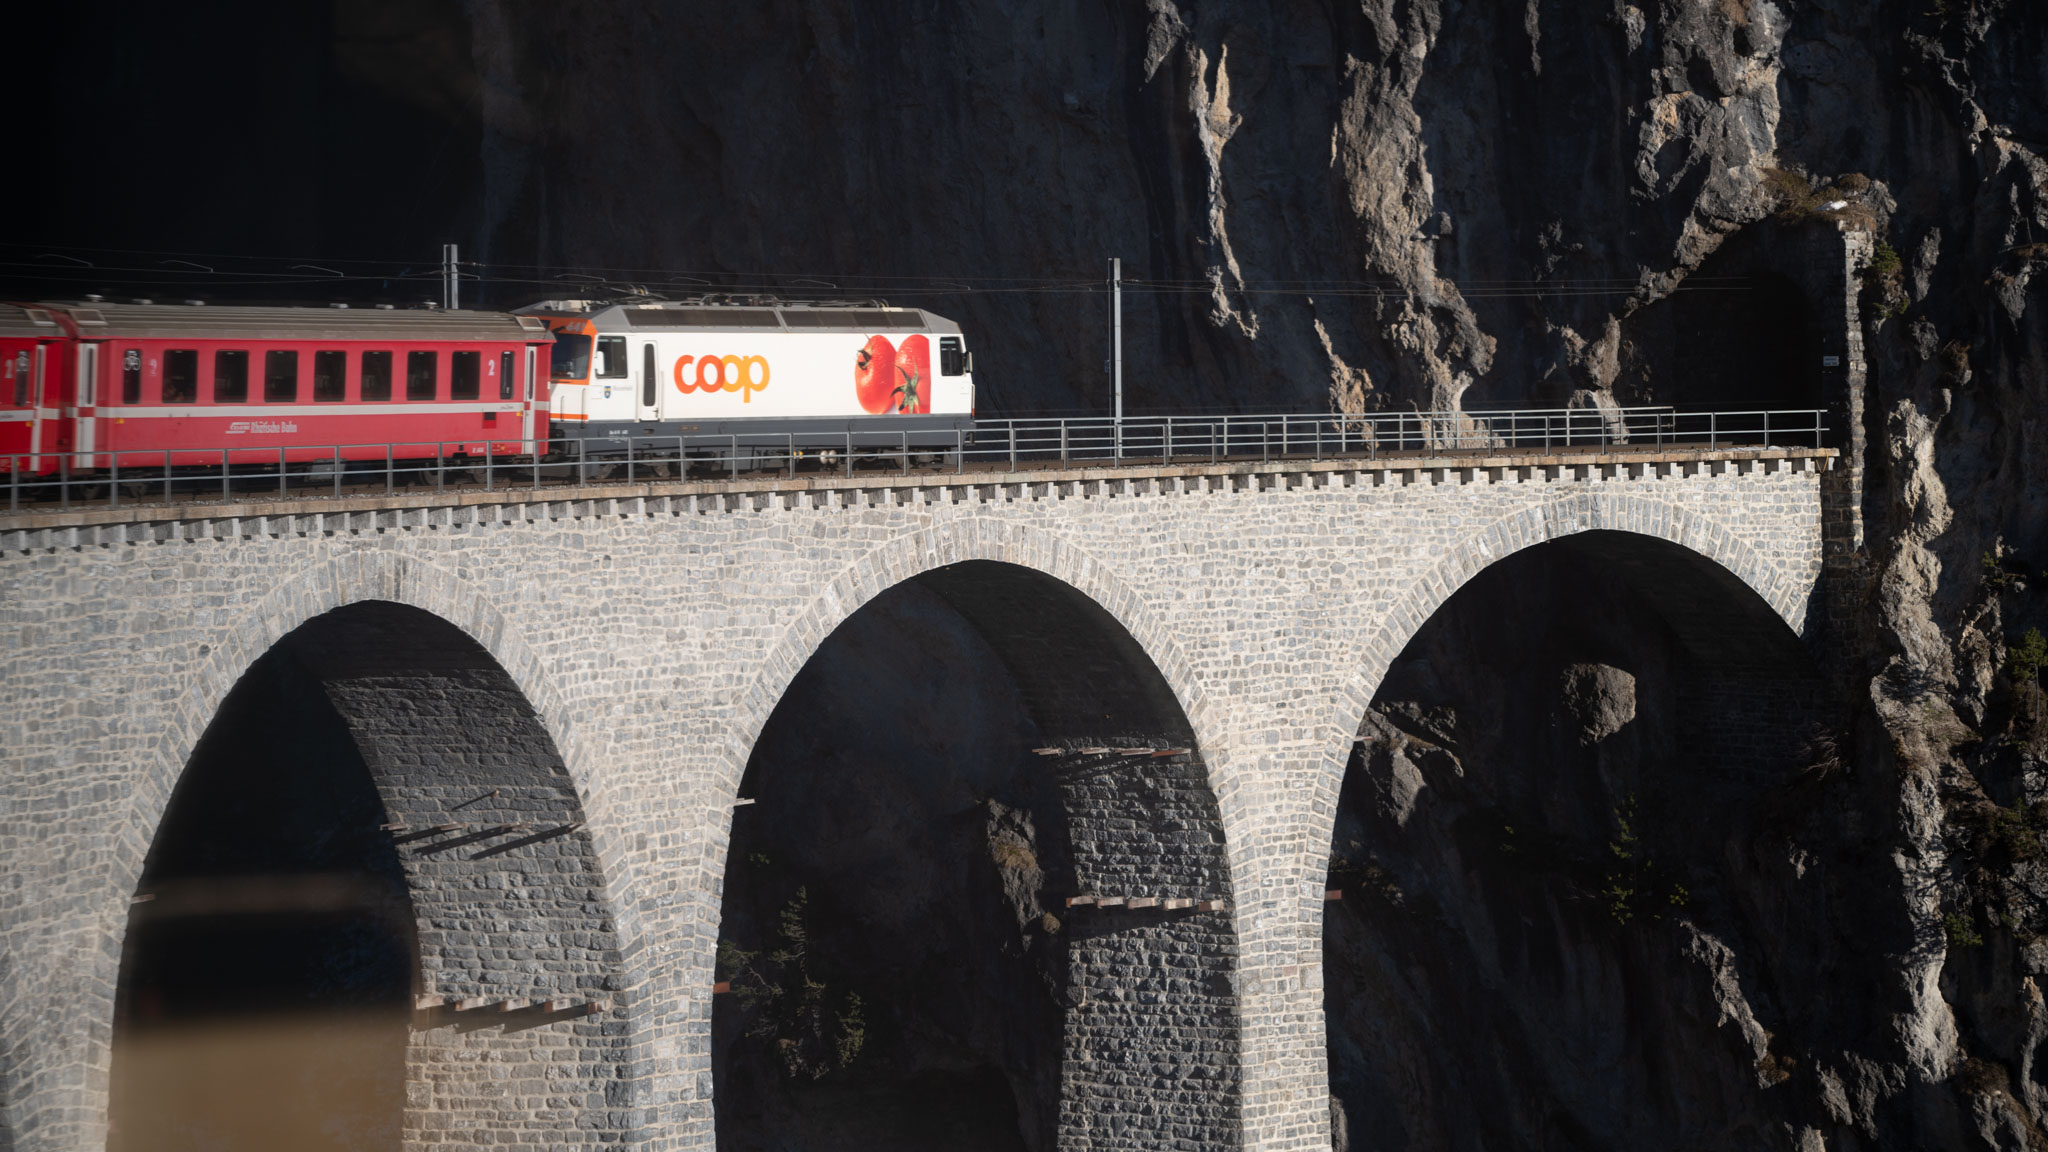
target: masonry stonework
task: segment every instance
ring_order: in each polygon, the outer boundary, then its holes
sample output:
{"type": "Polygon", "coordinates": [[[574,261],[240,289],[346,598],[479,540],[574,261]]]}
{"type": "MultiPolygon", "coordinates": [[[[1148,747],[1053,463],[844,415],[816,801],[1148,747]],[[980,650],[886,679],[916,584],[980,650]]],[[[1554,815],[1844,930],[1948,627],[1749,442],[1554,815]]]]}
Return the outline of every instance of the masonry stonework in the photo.
{"type": "MultiPolygon", "coordinates": [[[[731,807],[752,746],[784,688],[834,626],[897,581],[972,559],[1024,566],[1069,584],[1120,623],[1163,677],[1183,715],[1222,828],[1221,858],[1190,889],[1224,879],[1228,931],[1178,944],[1235,963],[1227,989],[1204,991],[1236,1014],[1236,1033],[1176,1059],[1236,1061],[1213,1082],[1238,1094],[1227,1136],[1204,1126],[1192,1147],[1234,1143],[1265,1152],[1329,1147],[1319,927],[1332,822],[1349,749],[1381,675],[1429,615],[1476,571],[1523,547],[1591,529],[1646,535],[1684,546],[1738,578],[1796,633],[1809,635],[1822,565],[1821,481],[1830,453],[1756,452],[1675,459],[1310,464],[690,486],[394,508],[231,509],[101,525],[0,525],[0,748],[0,928],[7,941],[0,973],[0,1125],[22,1149],[95,1149],[104,1142],[112,1012],[128,905],[170,790],[221,700],[251,663],[298,626],[343,605],[384,600],[431,612],[473,638],[532,705],[581,806],[573,864],[608,896],[612,938],[590,946],[615,971],[619,1084],[595,1125],[654,1149],[712,1149],[711,988],[731,807]]],[[[1174,1147],[1175,1133],[1125,1133],[1122,1147],[1174,1147]]],[[[531,974],[533,986],[578,984],[594,971],[531,974]]],[[[1168,780],[1154,788],[1166,808],[1192,794],[1168,780]]],[[[1118,1060],[1144,1057],[1145,1035],[1130,1035],[1118,1060]]],[[[534,1116],[531,1141],[562,1120],[534,1116]]]]}
{"type": "Polygon", "coordinates": [[[408,1098],[401,1130],[408,1148],[493,1144],[500,1135],[539,1136],[549,1148],[589,1147],[615,1142],[631,1130],[624,1118],[631,1091],[622,1026],[631,1009],[622,985],[609,899],[566,768],[515,684],[461,631],[414,608],[368,603],[319,617],[293,632],[285,644],[316,677],[357,743],[378,789],[416,918],[419,976],[407,1062],[408,1098]]]}

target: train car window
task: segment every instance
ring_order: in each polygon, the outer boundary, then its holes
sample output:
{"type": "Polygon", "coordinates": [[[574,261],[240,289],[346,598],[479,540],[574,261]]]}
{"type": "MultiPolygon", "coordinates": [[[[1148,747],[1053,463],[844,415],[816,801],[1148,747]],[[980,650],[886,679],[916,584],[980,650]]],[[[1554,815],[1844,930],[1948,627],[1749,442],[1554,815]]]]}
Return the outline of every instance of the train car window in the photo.
{"type": "Polygon", "coordinates": [[[515,357],[512,351],[506,350],[501,352],[499,364],[499,399],[508,401],[515,399],[514,376],[515,357]]]}
{"type": "Polygon", "coordinates": [[[964,363],[965,359],[962,340],[956,337],[941,337],[940,344],[941,373],[946,376],[956,376],[963,375],[965,371],[964,363]]]}
{"type": "Polygon", "coordinates": [[[17,353],[14,363],[14,398],[13,402],[16,407],[28,406],[29,398],[30,358],[27,351],[17,353]]]}
{"type": "Polygon", "coordinates": [[[162,391],[162,404],[190,404],[196,402],[198,393],[198,351],[194,349],[171,349],[164,353],[164,373],[162,391]]]}
{"type": "Polygon", "coordinates": [[[552,349],[551,374],[557,380],[582,380],[588,375],[592,350],[592,337],[588,335],[558,332],[552,349]]]}
{"type": "Polygon", "coordinates": [[[621,378],[629,375],[625,338],[621,336],[600,336],[597,342],[597,376],[607,378],[621,378]]]}
{"type": "Polygon", "coordinates": [[[298,351],[289,349],[275,350],[265,352],[263,398],[266,403],[296,403],[299,388],[298,371],[298,351]]]}
{"type": "Polygon", "coordinates": [[[213,399],[215,403],[242,403],[248,400],[249,353],[245,350],[224,350],[216,350],[214,361],[214,380],[213,399]]]}
{"type": "Polygon", "coordinates": [[[481,356],[479,352],[471,350],[453,352],[451,358],[451,400],[477,400],[480,395],[480,372],[481,356]]]}
{"type": "Polygon", "coordinates": [[[393,353],[388,350],[368,350],[361,353],[360,370],[360,400],[366,402],[385,402],[391,400],[393,353]]]}
{"type": "Polygon", "coordinates": [[[345,400],[345,390],[347,353],[343,350],[316,350],[313,359],[313,401],[318,402],[339,402],[345,400]]]}
{"type": "Polygon", "coordinates": [[[406,400],[411,401],[431,401],[437,399],[438,387],[438,354],[432,351],[415,350],[408,353],[407,362],[407,379],[406,400]]]}
{"type": "Polygon", "coordinates": [[[132,348],[124,350],[122,365],[122,403],[130,405],[139,404],[141,397],[142,355],[141,350],[132,348]]]}

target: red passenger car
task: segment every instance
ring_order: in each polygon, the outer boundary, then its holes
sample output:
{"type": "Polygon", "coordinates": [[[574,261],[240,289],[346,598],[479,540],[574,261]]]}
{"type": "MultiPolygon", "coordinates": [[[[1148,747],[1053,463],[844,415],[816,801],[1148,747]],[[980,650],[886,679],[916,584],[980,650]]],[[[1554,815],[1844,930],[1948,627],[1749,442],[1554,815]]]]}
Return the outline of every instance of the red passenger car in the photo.
{"type": "Polygon", "coordinates": [[[539,318],[470,311],[90,303],[44,304],[68,336],[73,371],[54,373],[65,404],[54,420],[42,422],[43,443],[71,448],[70,471],[340,460],[357,461],[495,454],[538,456],[546,453],[550,332],[539,318]]]}

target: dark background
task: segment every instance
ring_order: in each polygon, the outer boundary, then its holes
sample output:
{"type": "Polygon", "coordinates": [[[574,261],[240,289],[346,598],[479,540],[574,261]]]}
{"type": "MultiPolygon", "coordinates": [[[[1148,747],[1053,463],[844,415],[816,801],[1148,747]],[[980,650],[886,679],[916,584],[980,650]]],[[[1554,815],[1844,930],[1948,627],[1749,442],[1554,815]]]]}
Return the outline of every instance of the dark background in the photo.
{"type": "Polygon", "coordinates": [[[383,5],[229,2],[201,5],[39,6],[25,18],[7,78],[9,107],[34,111],[33,180],[15,185],[23,195],[8,239],[4,284],[17,297],[101,292],[120,297],[292,300],[373,299],[406,302],[439,297],[438,281],[402,279],[437,271],[440,244],[469,238],[480,134],[465,17],[456,2],[422,0],[383,5]],[[344,280],[291,265],[303,262],[363,277],[344,280]],[[206,265],[222,273],[209,277],[172,259],[206,265]]]}
{"type": "MultiPolygon", "coordinates": [[[[960,319],[976,349],[982,412],[1100,411],[1107,406],[1105,261],[1124,258],[1126,391],[1130,410],[1298,411],[1628,403],[1805,407],[1815,401],[1799,328],[1812,301],[1745,289],[1757,261],[1701,269],[1721,233],[1765,219],[1775,205],[1701,183],[1763,161],[1745,133],[1764,98],[1731,78],[1782,61],[1780,163],[1901,180],[1908,174],[1881,125],[1955,144],[1911,108],[1882,108],[1852,133],[1827,128],[1874,95],[1840,76],[1883,67],[1898,47],[1886,19],[1827,3],[1795,6],[1775,48],[1706,0],[1658,14],[1633,50],[1615,22],[1546,2],[1535,53],[1521,12],[1448,0],[1406,5],[1310,0],[1168,6],[1098,0],[1045,8],[792,0],[756,5],[621,3],[581,9],[442,0],[225,3],[42,8],[19,20],[6,95],[32,130],[17,137],[18,208],[0,250],[0,292],[11,296],[417,303],[438,298],[441,244],[479,263],[463,303],[506,308],[553,296],[643,289],[670,298],[721,290],[886,298],[960,319]],[[1640,110],[1677,88],[1734,110],[1651,148],[1640,110]],[[1732,297],[1667,320],[1690,275],[1738,277],[1732,297]],[[1622,319],[1618,349],[1598,352],[1611,317],[1622,319]],[[1409,63],[1415,38],[1430,43],[1426,66],[1409,63]],[[1719,379],[1696,380],[1705,352],[1719,379]]],[[[2001,93],[2032,82],[2023,59],[1989,56],[2001,93]]],[[[1949,210],[1937,197],[1899,194],[1922,217],[1949,210]]]]}

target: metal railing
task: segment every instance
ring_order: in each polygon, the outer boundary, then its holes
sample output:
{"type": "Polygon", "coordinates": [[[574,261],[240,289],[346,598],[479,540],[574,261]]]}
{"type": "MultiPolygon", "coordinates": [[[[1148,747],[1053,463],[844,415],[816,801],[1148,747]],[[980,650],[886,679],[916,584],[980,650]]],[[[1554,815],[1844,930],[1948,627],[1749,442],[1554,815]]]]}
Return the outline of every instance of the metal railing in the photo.
{"type": "Polygon", "coordinates": [[[521,440],[416,441],[266,448],[113,450],[0,454],[8,509],[271,499],[300,495],[392,495],[404,490],[555,488],[680,478],[737,479],[742,475],[966,473],[1089,465],[1258,462],[1554,452],[1605,447],[1822,447],[1827,433],[1824,410],[1681,412],[1670,408],[1582,409],[1498,411],[1125,417],[1120,427],[1108,417],[987,419],[963,429],[630,436],[618,451],[589,455],[582,440],[559,441],[549,456],[520,455],[521,440]]]}

